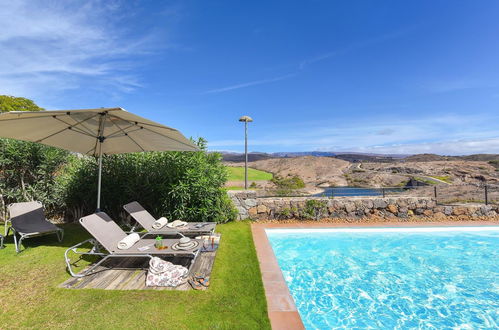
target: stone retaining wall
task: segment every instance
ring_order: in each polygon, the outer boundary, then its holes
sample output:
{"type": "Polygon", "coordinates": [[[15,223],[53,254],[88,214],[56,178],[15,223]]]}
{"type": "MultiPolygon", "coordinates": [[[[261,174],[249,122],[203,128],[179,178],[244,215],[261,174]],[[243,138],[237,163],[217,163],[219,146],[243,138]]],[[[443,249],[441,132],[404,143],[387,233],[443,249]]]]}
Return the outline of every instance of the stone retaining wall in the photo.
{"type": "Polygon", "coordinates": [[[255,191],[229,191],[228,193],[239,213],[238,219],[266,220],[305,219],[316,219],[314,220],[337,218],[345,218],[349,219],[371,217],[406,221],[410,217],[430,217],[434,218],[459,217],[477,218],[482,217],[499,217],[499,205],[481,205],[477,204],[463,205],[437,205],[434,199],[425,197],[393,197],[389,198],[369,197],[337,197],[333,199],[326,197],[258,197],[255,191]]]}

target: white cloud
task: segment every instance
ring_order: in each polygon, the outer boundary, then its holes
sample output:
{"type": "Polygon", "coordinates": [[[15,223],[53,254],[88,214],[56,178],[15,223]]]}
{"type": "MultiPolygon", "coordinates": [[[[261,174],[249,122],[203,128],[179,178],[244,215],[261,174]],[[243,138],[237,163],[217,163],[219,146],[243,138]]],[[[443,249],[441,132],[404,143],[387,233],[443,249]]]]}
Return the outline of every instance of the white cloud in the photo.
{"type": "MultiPolygon", "coordinates": [[[[404,118],[370,118],[338,124],[337,119],[323,120],[321,124],[314,122],[301,122],[298,129],[291,124],[283,127],[269,127],[266,134],[256,132],[249,136],[249,148],[254,151],[346,151],[388,153],[422,153],[427,152],[451,155],[477,153],[499,153],[499,136],[494,124],[499,119],[499,115],[481,115],[477,114],[465,116],[429,116],[416,119],[404,118]]],[[[210,141],[208,147],[222,149],[228,147],[232,150],[236,147],[242,148],[245,143],[242,139],[210,141]]]]}
{"type": "Polygon", "coordinates": [[[293,77],[296,74],[290,74],[286,75],[267,79],[265,79],[237,84],[221,88],[214,89],[206,91],[204,94],[219,93],[238,89],[243,88],[259,85],[266,84],[279,81],[293,77]]]}
{"type": "Polygon", "coordinates": [[[0,1],[0,94],[7,94],[30,97],[43,97],[48,94],[55,95],[65,90],[80,88],[92,78],[91,88],[112,89],[112,93],[121,92],[128,92],[141,86],[139,79],[133,72],[134,66],[128,60],[128,56],[147,55],[151,50],[155,36],[152,32],[130,38],[131,33],[126,27],[126,21],[134,11],[127,12],[120,1],[86,1],[77,3],[65,1],[42,1],[20,0],[20,1],[0,1]]]}

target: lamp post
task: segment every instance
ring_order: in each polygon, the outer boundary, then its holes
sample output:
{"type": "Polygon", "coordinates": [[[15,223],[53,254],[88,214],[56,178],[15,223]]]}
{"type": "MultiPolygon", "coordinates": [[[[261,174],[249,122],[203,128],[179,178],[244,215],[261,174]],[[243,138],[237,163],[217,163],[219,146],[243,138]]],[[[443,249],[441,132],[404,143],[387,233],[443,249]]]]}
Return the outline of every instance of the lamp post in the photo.
{"type": "Polygon", "coordinates": [[[247,136],[247,126],[249,122],[253,122],[253,120],[251,117],[247,116],[243,116],[239,118],[240,123],[241,122],[244,122],[245,126],[245,186],[245,190],[248,189],[248,163],[247,136]]]}

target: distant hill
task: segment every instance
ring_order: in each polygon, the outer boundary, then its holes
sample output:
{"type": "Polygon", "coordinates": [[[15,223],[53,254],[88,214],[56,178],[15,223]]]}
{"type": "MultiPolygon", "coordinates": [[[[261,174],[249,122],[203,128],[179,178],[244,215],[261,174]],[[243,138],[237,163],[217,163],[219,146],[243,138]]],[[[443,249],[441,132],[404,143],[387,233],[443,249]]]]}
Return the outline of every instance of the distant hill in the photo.
{"type": "Polygon", "coordinates": [[[453,161],[457,160],[478,161],[494,161],[499,160],[499,154],[477,154],[462,156],[443,156],[435,154],[418,154],[412,155],[407,157],[402,160],[405,162],[418,162],[441,161],[453,161]]]}
{"type": "MultiPolygon", "coordinates": [[[[320,157],[331,157],[352,162],[391,162],[408,156],[409,155],[389,154],[385,155],[381,154],[365,153],[330,152],[313,151],[309,152],[282,152],[270,153],[252,152],[248,153],[248,161],[251,162],[268,159],[277,158],[293,158],[309,156],[320,157]]],[[[243,153],[221,152],[224,161],[229,162],[243,162],[245,157],[243,153]]]]}
{"type": "MultiPolygon", "coordinates": [[[[312,151],[310,152],[278,152],[274,153],[252,152],[248,154],[248,158],[249,162],[277,158],[292,158],[308,156],[323,157],[330,157],[343,160],[354,163],[361,162],[379,162],[383,163],[400,162],[419,162],[442,161],[464,160],[473,161],[499,161],[499,154],[478,154],[462,156],[446,156],[428,153],[411,155],[397,154],[384,154],[343,152],[332,152],[312,151]]],[[[244,153],[221,152],[224,161],[229,162],[244,162],[244,153]]]]}
{"type": "Polygon", "coordinates": [[[402,160],[405,162],[420,162],[439,161],[446,161],[451,159],[451,157],[438,155],[436,154],[415,154],[417,155],[412,155],[407,157],[402,160]]]}
{"type": "MultiPolygon", "coordinates": [[[[223,159],[223,161],[230,162],[244,162],[245,158],[245,157],[244,153],[235,153],[221,152],[223,159]]],[[[249,162],[253,162],[255,161],[276,158],[276,157],[271,154],[263,153],[251,152],[253,153],[248,153],[248,160],[249,162]]]]}
{"type": "Polygon", "coordinates": [[[460,159],[474,161],[499,161],[499,154],[472,154],[474,155],[464,156],[459,156],[460,159]]]}

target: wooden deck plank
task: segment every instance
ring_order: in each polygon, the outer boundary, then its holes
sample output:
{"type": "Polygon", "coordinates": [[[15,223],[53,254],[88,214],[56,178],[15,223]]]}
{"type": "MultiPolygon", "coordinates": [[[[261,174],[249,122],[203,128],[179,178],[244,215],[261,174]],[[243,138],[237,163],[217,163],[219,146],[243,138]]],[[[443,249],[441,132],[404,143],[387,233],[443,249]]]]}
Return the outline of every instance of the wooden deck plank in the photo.
{"type": "MultiPolygon", "coordinates": [[[[174,288],[168,287],[146,287],[145,282],[149,259],[147,258],[111,258],[97,268],[94,274],[80,278],[70,278],[60,285],[60,287],[70,289],[86,289],[123,290],[191,290],[192,288],[187,282],[174,288]]],[[[207,275],[211,274],[217,250],[212,252],[201,252],[198,258],[192,266],[190,274],[194,274],[199,273],[207,275]]],[[[173,263],[189,267],[191,259],[183,257],[173,257],[164,259],[173,263]]]]}

